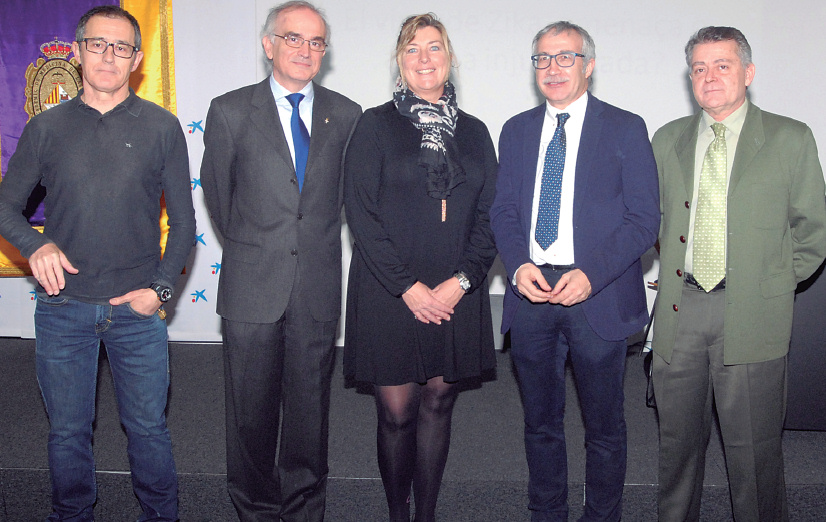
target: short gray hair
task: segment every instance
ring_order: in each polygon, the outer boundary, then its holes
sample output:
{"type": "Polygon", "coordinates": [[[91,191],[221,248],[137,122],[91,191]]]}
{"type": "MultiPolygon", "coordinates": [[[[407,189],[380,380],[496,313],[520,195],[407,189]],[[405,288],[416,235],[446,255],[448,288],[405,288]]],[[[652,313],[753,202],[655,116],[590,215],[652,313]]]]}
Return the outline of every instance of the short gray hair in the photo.
{"type": "Polygon", "coordinates": [[[700,29],[690,38],[685,48],[686,63],[691,69],[694,49],[699,44],[723,41],[734,41],[738,48],[738,54],[742,66],[746,67],[752,64],[752,50],[746,38],[741,31],[733,27],[717,26],[709,26],[700,29]]]}
{"type": "Polygon", "coordinates": [[[579,25],[566,21],[558,21],[548,25],[539,31],[534,38],[532,44],[532,53],[536,54],[539,40],[547,34],[556,35],[565,32],[573,32],[578,34],[582,40],[582,49],[581,53],[585,55],[583,62],[583,69],[584,71],[590,61],[595,59],[595,45],[593,40],[589,33],[579,25]]]}
{"type": "Polygon", "coordinates": [[[112,19],[122,19],[128,21],[131,25],[134,31],[135,45],[135,50],[139,52],[142,42],[140,27],[138,22],[132,14],[118,6],[110,5],[104,5],[91,8],[81,17],[76,28],[75,39],[79,44],[85,37],[87,22],[94,16],[100,16],[112,19]]]}
{"type": "Polygon", "coordinates": [[[323,12],[309,2],[302,0],[293,0],[278,5],[270,9],[270,10],[261,31],[261,39],[269,35],[274,33],[277,19],[280,14],[290,11],[303,8],[309,9],[320,17],[324,25],[325,33],[325,41],[329,43],[330,37],[330,27],[323,12]]]}

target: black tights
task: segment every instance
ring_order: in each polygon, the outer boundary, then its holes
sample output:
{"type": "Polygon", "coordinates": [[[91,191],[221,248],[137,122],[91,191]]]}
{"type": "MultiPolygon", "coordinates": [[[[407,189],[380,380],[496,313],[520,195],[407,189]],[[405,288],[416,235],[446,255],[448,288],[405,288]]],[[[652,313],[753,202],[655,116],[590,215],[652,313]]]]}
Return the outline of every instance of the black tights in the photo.
{"type": "Polygon", "coordinates": [[[409,498],[412,483],[414,493],[416,522],[429,522],[435,520],[435,508],[449,448],[452,412],[457,394],[456,386],[443,381],[442,376],[430,379],[425,385],[411,383],[395,386],[374,386],[378,423],[377,433],[378,463],[388,503],[391,522],[410,522],[409,498]]]}

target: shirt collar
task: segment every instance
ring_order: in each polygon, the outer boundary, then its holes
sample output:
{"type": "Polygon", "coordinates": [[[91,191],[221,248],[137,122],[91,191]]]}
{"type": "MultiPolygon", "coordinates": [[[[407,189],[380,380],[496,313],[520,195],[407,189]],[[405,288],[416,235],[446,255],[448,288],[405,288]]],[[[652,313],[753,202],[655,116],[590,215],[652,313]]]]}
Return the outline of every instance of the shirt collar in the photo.
{"type": "Polygon", "coordinates": [[[568,113],[570,117],[580,121],[584,120],[584,116],[586,111],[589,94],[587,90],[583,95],[563,109],[561,110],[553,106],[546,99],[546,116],[555,122],[558,122],[557,115],[561,113],[568,113]]]}
{"type": "MultiPolygon", "coordinates": [[[[129,93],[126,99],[106,113],[114,113],[114,112],[122,109],[127,111],[131,115],[135,117],[139,116],[141,108],[139,101],[140,99],[131,87],[129,89],[129,93]]],[[[78,105],[78,109],[91,110],[97,110],[86,104],[82,99],[83,89],[81,88],[78,92],[76,98],[78,105]]]]}
{"type": "MultiPolygon", "coordinates": [[[[722,121],[720,123],[724,124],[727,130],[737,135],[739,135],[742,130],[748,110],[749,101],[745,100],[743,104],[722,121]]],[[[698,130],[698,135],[707,131],[711,132],[710,127],[717,121],[705,111],[703,111],[698,130]]]]}
{"type": "MultiPolygon", "coordinates": [[[[289,102],[286,98],[291,92],[278,83],[272,75],[269,76],[271,90],[273,94],[276,104],[290,106],[289,102]]],[[[302,102],[307,101],[312,101],[314,97],[313,81],[310,81],[298,92],[304,95],[302,102]]]]}

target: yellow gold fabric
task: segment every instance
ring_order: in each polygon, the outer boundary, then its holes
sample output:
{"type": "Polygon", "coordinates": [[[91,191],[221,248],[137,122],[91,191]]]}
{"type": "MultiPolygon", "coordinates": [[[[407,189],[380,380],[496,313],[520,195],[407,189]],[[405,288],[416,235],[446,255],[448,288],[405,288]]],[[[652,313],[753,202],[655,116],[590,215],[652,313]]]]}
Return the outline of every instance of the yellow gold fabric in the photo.
{"type": "MultiPolygon", "coordinates": [[[[153,102],[176,114],[176,99],[173,34],[172,0],[121,0],[121,7],[128,11],[137,19],[141,29],[142,42],[141,49],[144,53],[142,64],[130,77],[130,85],[139,97],[153,102]]],[[[161,248],[163,253],[165,249],[169,229],[166,211],[163,199],[160,219],[161,233],[161,248]]]]}
{"type": "Polygon", "coordinates": [[[151,101],[176,114],[176,100],[173,33],[172,0],[121,0],[121,6],[135,16],[141,26],[142,42],[141,49],[144,53],[142,65],[130,76],[130,85],[140,97],[151,101]]]}

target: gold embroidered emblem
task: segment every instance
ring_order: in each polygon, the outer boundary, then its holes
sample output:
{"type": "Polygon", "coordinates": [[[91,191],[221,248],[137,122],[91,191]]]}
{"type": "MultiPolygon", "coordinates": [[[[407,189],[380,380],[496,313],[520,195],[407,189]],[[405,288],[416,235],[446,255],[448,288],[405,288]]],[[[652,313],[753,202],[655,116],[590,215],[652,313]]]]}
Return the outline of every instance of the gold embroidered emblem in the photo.
{"type": "Polygon", "coordinates": [[[26,97],[25,111],[30,118],[48,109],[75,97],[82,86],[79,61],[74,57],[67,59],[72,50],[70,43],[59,41],[55,38],[53,42],[46,42],[39,47],[46,59],[39,57],[35,63],[29,65],[25,73],[26,81],[25,93],[26,97]]]}

